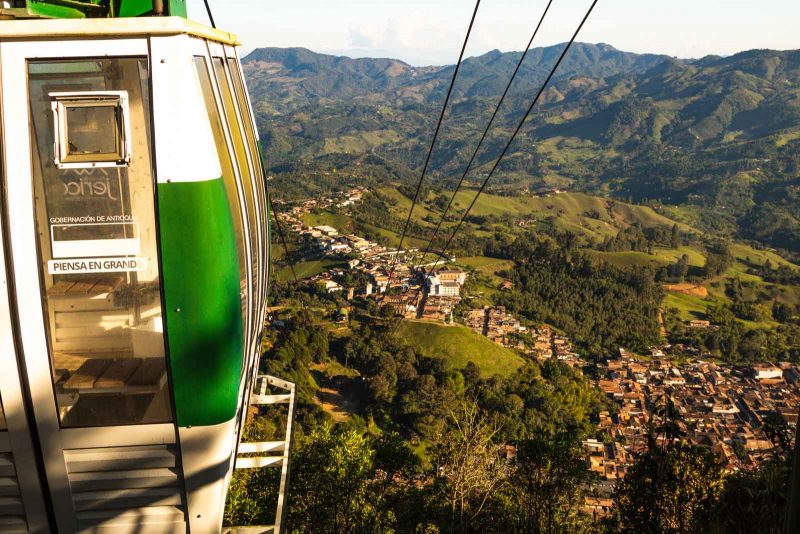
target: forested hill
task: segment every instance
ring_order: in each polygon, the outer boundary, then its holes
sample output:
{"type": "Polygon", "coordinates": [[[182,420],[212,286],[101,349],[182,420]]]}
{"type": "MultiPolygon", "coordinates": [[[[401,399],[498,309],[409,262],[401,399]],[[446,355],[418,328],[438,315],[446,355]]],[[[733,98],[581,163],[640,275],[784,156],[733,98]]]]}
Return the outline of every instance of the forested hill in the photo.
{"type": "MultiPolygon", "coordinates": [[[[505,194],[556,186],[640,201],[647,199],[680,207],[671,215],[706,230],[759,241],[768,245],[800,253],[800,51],[751,50],[727,57],[709,56],[695,61],[622,52],[608,45],[578,44],[573,49],[494,180],[492,191],[505,194]]],[[[269,162],[278,169],[309,167],[351,169],[364,156],[402,177],[421,166],[453,67],[414,67],[392,59],[354,59],[317,54],[306,49],[258,49],[243,60],[269,162]]],[[[456,181],[521,53],[495,51],[465,60],[455,88],[455,97],[432,162],[432,183],[446,186],[456,181]]],[[[487,170],[563,45],[531,50],[483,153],[473,180],[487,170]]]]}

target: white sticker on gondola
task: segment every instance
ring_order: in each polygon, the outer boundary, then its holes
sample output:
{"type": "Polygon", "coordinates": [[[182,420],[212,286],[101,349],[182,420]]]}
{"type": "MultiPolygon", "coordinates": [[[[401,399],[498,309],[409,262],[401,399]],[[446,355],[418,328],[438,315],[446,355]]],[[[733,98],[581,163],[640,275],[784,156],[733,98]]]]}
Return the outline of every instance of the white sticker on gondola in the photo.
{"type": "Polygon", "coordinates": [[[100,222],[91,222],[75,224],[54,224],[54,221],[68,220],[76,218],[50,218],[50,226],[52,251],[52,257],[65,259],[121,256],[135,256],[141,253],[141,244],[139,234],[139,224],[135,222],[103,222],[113,218],[88,216],[80,219],[100,222]]]}
{"type": "Polygon", "coordinates": [[[48,273],[52,275],[63,274],[100,273],[142,271],[146,269],[147,265],[147,258],[141,257],[109,257],[107,258],[88,258],[60,259],[48,261],[48,273]]]}

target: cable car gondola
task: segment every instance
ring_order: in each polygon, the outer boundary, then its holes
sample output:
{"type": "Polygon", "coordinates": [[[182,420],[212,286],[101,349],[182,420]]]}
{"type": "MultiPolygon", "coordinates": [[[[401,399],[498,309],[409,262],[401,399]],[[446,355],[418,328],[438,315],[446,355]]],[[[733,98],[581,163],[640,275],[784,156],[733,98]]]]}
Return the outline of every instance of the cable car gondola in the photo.
{"type": "Polygon", "coordinates": [[[233,35],[187,20],[183,1],[102,0],[3,1],[0,20],[0,99],[3,195],[0,312],[0,394],[5,415],[0,436],[0,530],[43,532],[220,532],[228,480],[240,453],[239,467],[282,466],[282,491],[288,471],[289,438],[268,444],[238,443],[250,402],[293,403],[293,384],[257,374],[261,327],[265,318],[269,255],[268,205],[259,142],[233,35]],[[289,390],[281,395],[269,395],[272,388],[289,390]]]}

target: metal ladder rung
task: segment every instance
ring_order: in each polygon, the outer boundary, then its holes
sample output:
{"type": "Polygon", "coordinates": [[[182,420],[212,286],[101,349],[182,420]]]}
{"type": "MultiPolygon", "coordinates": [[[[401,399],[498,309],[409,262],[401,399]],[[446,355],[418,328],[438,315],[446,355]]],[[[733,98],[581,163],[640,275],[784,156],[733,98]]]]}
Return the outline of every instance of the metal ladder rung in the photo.
{"type": "Polygon", "coordinates": [[[255,526],[233,527],[223,529],[222,534],[274,534],[276,531],[276,527],[273,525],[269,525],[267,526],[255,526]]]}
{"type": "Polygon", "coordinates": [[[250,402],[253,405],[288,404],[293,396],[290,394],[266,395],[251,395],[250,402]]]}
{"type": "Polygon", "coordinates": [[[238,454],[257,453],[272,452],[284,449],[286,441],[273,441],[271,442],[260,442],[240,443],[238,450],[238,454]]]}
{"type": "Polygon", "coordinates": [[[246,469],[268,467],[277,467],[283,465],[284,457],[282,456],[265,456],[261,457],[237,457],[235,468],[238,469],[246,469]]]}

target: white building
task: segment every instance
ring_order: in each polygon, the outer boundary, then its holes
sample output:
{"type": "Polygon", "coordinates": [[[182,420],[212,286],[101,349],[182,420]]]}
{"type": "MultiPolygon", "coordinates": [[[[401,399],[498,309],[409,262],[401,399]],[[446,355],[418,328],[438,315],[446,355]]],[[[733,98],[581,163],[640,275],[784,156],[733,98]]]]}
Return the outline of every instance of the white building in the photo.
{"type": "Polygon", "coordinates": [[[754,377],[758,380],[778,379],[783,377],[783,371],[779,367],[772,365],[765,365],[756,365],[753,367],[754,377]]]}
{"type": "Polygon", "coordinates": [[[324,285],[327,292],[330,293],[339,292],[343,289],[341,285],[334,281],[330,280],[327,280],[324,285]]]}
{"type": "Polygon", "coordinates": [[[351,250],[350,246],[345,243],[335,242],[331,242],[327,248],[332,252],[348,252],[351,250]]]}
{"type": "Polygon", "coordinates": [[[452,296],[457,297],[460,293],[460,285],[456,282],[444,282],[437,276],[431,276],[426,279],[426,287],[427,285],[429,295],[438,296],[452,296]]]}
{"type": "Polygon", "coordinates": [[[314,227],[314,229],[327,236],[332,237],[338,236],[338,231],[334,228],[329,226],[323,225],[314,227]]]}

